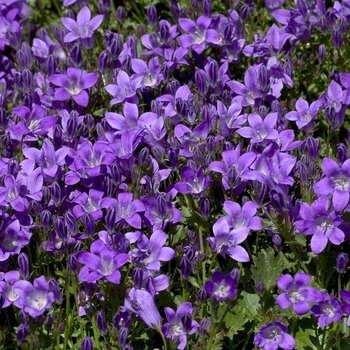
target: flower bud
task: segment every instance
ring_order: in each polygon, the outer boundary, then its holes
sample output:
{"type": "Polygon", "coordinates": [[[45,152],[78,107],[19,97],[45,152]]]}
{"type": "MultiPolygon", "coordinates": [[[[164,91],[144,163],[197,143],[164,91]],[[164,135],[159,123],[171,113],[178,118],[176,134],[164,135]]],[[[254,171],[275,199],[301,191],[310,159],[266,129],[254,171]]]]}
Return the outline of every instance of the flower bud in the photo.
{"type": "Polygon", "coordinates": [[[260,282],[257,282],[255,286],[256,286],[257,293],[261,296],[263,296],[263,295],[265,292],[265,287],[264,283],[259,281],[260,282]]]}
{"type": "Polygon", "coordinates": [[[81,343],[81,350],[93,350],[93,342],[90,337],[87,337],[83,338],[83,339],[81,343]]]}
{"type": "Polygon", "coordinates": [[[209,217],[210,213],[210,200],[207,198],[201,198],[200,201],[200,208],[202,216],[206,219],[209,217]]]}
{"type": "Polygon", "coordinates": [[[106,334],[107,332],[107,324],[105,316],[103,312],[98,311],[95,316],[95,317],[97,324],[98,327],[101,334],[106,334]]]}
{"type": "Polygon", "coordinates": [[[337,257],[336,262],[336,266],[337,270],[339,273],[343,273],[346,269],[348,262],[348,255],[345,253],[340,253],[337,257]]]}
{"type": "Polygon", "coordinates": [[[230,272],[230,276],[233,280],[235,286],[237,286],[240,280],[241,274],[240,275],[240,270],[237,268],[232,268],[234,269],[230,272]]]}
{"type": "Polygon", "coordinates": [[[104,73],[106,69],[108,61],[108,53],[106,51],[102,51],[98,58],[98,70],[102,73],[104,73]]]}
{"type": "Polygon", "coordinates": [[[73,273],[77,273],[79,269],[79,266],[77,258],[75,254],[72,254],[68,256],[68,264],[70,268],[73,273]]]}
{"type": "Polygon", "coordinates": [[[185,312],[181,318],[181,321],[183,326],[183,330],[187,333],[189,333],[191,331],[192,325],[192,317],[190,313],[186,312],[185,312]]]}
{"type": "Polygon", "coordinates": [[[188,278],[190,276],[191,272],[191,264],[190,260],[186,257],[182,257],[180,261],[179,268],[180,266],[181,273],[183,278],[188,278]]]}
{"type": "Polygon", "coordinates": [[[320,44],[322,45],[319,45],[318,50],[318,58],[321,64],[325,59],[326,57],[326,46],[324,44],[320,44]]]}
{"type": "Polygon", "coordinates": [[[197,298],[200,303],[204,303],[207,298],[207,292],[204,287],[203,287],[199,289],[197,294],[197,298]]]}
{"type": "Polygon", "coordinates": [[[148,20],[151,26],[155,26],[158,22],[157,14],[157,10],[155,6],[154,5],[150,5],[147,10],[147,14],[148,20]]]}
{"type": "Polygon", "coordinates": [[[29,277],[30,273],[29,263],[28,256],[24,253],[20,253],[17,260],[22,275],[24,279],[27,279],[29,277]]]}
{"type": "Polygon", "coordinates": [[[50,292],[52,292],[54,297],[54,301],[57,303],[61,303],[62,301],[62,296],[61,291],[57,282],[55,279],[51,278],[48,283],[50,292]]]}
{"type": "Polygon", "coordinates": [[[88,237],[93,237],[93,236],[95,232],[95,222],[93,218],[89,213],[85,213],[82,217],[82,221],[84,225],[85,229],[85,232],[88,237]]]}
{"type": "Polygon", "coordinates": [[[126,12],[124,7],[122,6],[118,6],[117,10],[115,15],[116,15],[117,20],[121,23],[123,23],[126,17],[126,12]]]}
{"type": "Polygon", "coordinates": [[[124,327],[120,327],[119,329],[118,336],[118,344],[123,347],[126,345],[127,340],[129,331],[128,332],[128,328],[124,327]]]}
{"type": "Polygon", "coordinates": [[[23,324],[20,324],[17,330],[16,340],[19,342],[23,342],[26,338],[29,332],[29,324],[25,323],[21,323],[23,324]]]}

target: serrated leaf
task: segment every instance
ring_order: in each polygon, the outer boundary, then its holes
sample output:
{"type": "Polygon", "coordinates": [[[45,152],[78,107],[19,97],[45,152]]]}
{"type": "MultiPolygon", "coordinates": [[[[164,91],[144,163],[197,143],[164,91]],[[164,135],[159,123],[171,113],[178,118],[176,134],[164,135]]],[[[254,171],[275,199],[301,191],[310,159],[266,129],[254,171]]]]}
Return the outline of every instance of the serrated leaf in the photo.
{"type": "Polygon", "coordinates": [[[244,291],[242,291],[241,295],[243,299],[239,301],[239,305],[242,310],[246,316],[247,315],[249,318],[254,319],[258,314],[258,310],[260,307],[260,297],[256,294],[250,294],[244,291]]]}
{"type": "Polygon", "coordinates": [[[253,256],[254,266],[252,269],[252,276],[255,282],[263,282],[267,291],[274,287],[276,284],[277,279],[281,276],[283,269],[289,268],[293,266],[293,264],[289,263],[281,251],[275,258],[275,253],[272,247],[270,247],[266,250],[261,250],[257,257],[253,256]]]}
{"type": "Polygon", "coordinates": [[[296,343],[296,349],[299,350],[310,350],[314,349],[314,345],[311,340],[311,336],[314,336],[314,330],[310,329],[301,330],[298,332],[297,332],[295,337],[296,343]]]}
{"type": "Polygon", "coordinates": [[[304,247],[306,246],[306,237],[304,235],[300,234],[296,234],[293,241],[287,243],[290,245],[291,244],[298,244],[304,247]]]}
{"type": "Polygon", "coordinates": [[[248,321],[247,317],[246,319],[243,313],[239,312],[237,314],[232,310],[226,315],[225,320],[225,324],[227,328],[229,328],[227,335],[230,339],[231,338],[240,331],[241,331],[245,328],[243,327],[248,321]]]}

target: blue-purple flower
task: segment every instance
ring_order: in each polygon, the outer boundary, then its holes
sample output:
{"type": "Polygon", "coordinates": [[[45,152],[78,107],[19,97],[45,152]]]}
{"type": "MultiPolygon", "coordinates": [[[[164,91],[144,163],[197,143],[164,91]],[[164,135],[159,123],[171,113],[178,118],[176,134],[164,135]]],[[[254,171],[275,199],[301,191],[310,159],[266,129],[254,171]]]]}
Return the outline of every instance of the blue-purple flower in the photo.
{"type": "Polygon", "coordinates": [[[254,340],[254,344],[260,347],[264,348],[264,350],[277,350],[279,346],[283,349],[291,349],[295,348],[296,344],[295,340],[291,335],[287,333],[287,328],[285,324],[281,322],[276,321],[262,326],[259,330],[255,335],[254,340]]]}
{"type": "Polygon", "coordinates": [[[235,281],[230,274],[224,275],[222,271],[216,270],[212,276],[212,280],[207,281],[205,284],[205,288],[206,292],[212,296],[216,300],[223,300],[232,299],[236,296],[237,292],[237,288],[235,284],[235,281]]]}
{"type": "Polygon", "coordinates": [[[190,302],[185,302],[179,306],[176,312],[172,309],[168,307],[165,307],[165,311],[166,317],[168,322],[163,325],[162,331],[166,338],[171,338],[172,340],[179,350],[183,350],[187,343],[187,334],[194,334],[199,326],[199,323],[192,319],[192,306],[190,302]]]}
{"type": "Polygon", "coordinates": [[[322,300],[323,296],[322,292],[321,292],[314,288],[308,286],[311,280],[311,276],[303,273],[296,273],[294,279],[291,275],[287,274],[281,276],[277,281],[277,286],[285,292],[278,296],[276,301],[280,308],[285,309],[292,305],[294,310],[298,315],[302,315],[307,313],[310,309],[309,302],[318,302],[322,300]]]}
{"type": "Polygon", "coordinates": [[[86,89],[90,88],[96,84],[99,78],[98,74],[94,73],[88,73],[78,68],[72,67],[68,67],[66,74],[55,74],[50,77],[49,80],[54,85],[58,86],[58,89],[56,89],[54,99],[58,101],[66,101],[72,97],[75,102],[79,105],[85,107],[89,104],[89,96],[86,89]]]}

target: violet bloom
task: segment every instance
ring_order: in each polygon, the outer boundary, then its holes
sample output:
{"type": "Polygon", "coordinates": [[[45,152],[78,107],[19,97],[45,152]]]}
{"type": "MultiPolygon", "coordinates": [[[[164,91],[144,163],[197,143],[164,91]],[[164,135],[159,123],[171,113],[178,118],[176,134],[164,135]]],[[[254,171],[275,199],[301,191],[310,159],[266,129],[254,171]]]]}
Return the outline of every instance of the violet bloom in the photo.
{"type": "Polygon", "coordinates": [[[223,162],[215,161],[209,164],[208,170],[212,171],[217,172],[222,174],[222,183],[225,189],[228,190],[232,187],[237,187],[241,183],[240,179],[240,175],[244,173],[252,164],[256,158],[256,154],[253,152],[247,152],[241,155],[241,143],[234,149],[222,152],[223,162]]]}
{"type": "Polygon", "coordinates": [[[307,132],[311,132],[314,128],[315,123],[314,119],[318,112],[320,104],[319,101],[315,101],[309,106],[308,102],[302,98],[299,98],[296,103],[296,110],[298,111],[294,111],[288,112],[285,116],[285,118],[292,121],[296,121],[297,127],[307,132]]]}
{"type": "Polygon", "coordinates": [[[190,193],[196,197],[200,197],[205,191],[209,186],[211,179],[209,175],[205,176],[204,171],[205,166],[200,167],[197,171],[188,166],[183,166],[181,172],[181,176],[184,182],[179,182],[174,185],[175,189],[181,193],[190,193]]]}
{"type": "Polygon", "coordinates": [[[237,292],[237,287],[236,289],[235,281],[230,274],[225,276],[221,271],[217,270],[212,274],[212,280],[207,281],[205,284],[205,289],[208,294],[212,295],[213,298],[217,300],[222,300],[224,301],[228,299],[232,299],[236,296],[237,292]]]}
{"type": "Polygon", "coordinates": [[[240,262],[247,262],[250,260],[247,251],[242,247],[239,244],[243,242],[248,236],[249,230],[230,230],[229,226],[225,218],[220,218],[213,226],[214,237],[207,238],[211,245],[214,252],[218,254],[227,254],[233,259],[240,262]]]}
{"type": "Polygon", "coordinates": [[[277,322],[270,323],[263,325],[260,329],[255,335],[254,340],[254,344],[258,346],[258,347],[262,347],[266,350],[277,350],[279,346],[283,349],[292,349],[296,347],[296,343],[293,337],[287,333],[287,328],[285,324],[281,322],[275,321],[277,322]]]}
{"type": "Polygon", "coordinates": [[[322,292],[321,292],[314,288],[308,286],[311,280],[311,276],[303,273],[297,272],[294,278],[291,275],[287,274],[280,277],[277,281],[277,286],[285,292],[281,294],[277,297],[277,303],[281,309],[285,309],[292,305],[295,312],[299,315],[303,315],[307,313],[310,308],[308,302],[318,302],[322,300],[323,296],[322,292]]]}
{"type": "MultiPolygon", "coordinates": [[[[22,248],[28,244],[32,235],[27,228],[21,226],[18,220],[7,219],[5,226],[2,230],[0,234],[0,262],[7,260],[11,255],[19,254],[22,248]]],[[[1,214],[4,215],[4,213],[1,214]]]]}
{"type": "Polygon", "coordinates": [[[48,282],[46,282],[45,278],[46,277],[42,276],[35,279],[32,285],[29,281],[23,280],[19,281],[16,285],[15,291],[19,297],[18,302],[18,306],[26,312],[33,317],[39,316],[45,312],[45,310],[51,308],[52,304],[54,301],[54,293],[50,291],[48,282]]]}
{"type": "Polygon", "coordinates": [[[129,297],[125,299],[125,308],[129,311],[134,313],[144,321],[149,327],[159,329],[161,328],[161,317],[154,300],[150,293],[145,290],[139,290],[132,288],[129,293],[129,297]]]}
{"type": "Polygon", "coordinates": [[[333,211],[328,214],[329,202],[327,196],[321,196],[320,198],[314,201],[311,207],[305,203],[300,203],[300,209],[299,214],[302,219],[294,222],[295,228],[301,233],[305,235],[312,235],[311,242],[311,249],[314,254],[320,254],[326,247],[328,240],[335,245],[339,245],[345,240],[345,234],[338,227],[342,222],[341,218],[333,211]]]}
{"type": "Polygon", "coordinates": [[[341,297],[345,302],[341,307],[342,312],[348,315],[349,315],[347,322],[347,326],[350,326],[350,292],[345,290],[341,290],[340,293],[341,297]]]}
{"type": "Polygon", "coordinates": [[[163,74],[161,74],[161,67],[158,60],[158,57],[154,57],[149,61],[148,66],[142,59],[132,59],[131,62],[132,68],[135,73],[135,77],[142,77],[142,82],[141,82],[143,87],[155,87],[159,85],[163,79],[163,74]]]}
{"type": "Polygon", "coordinates": [[[2,293],[4,297],[4,303],[1,308],[5,308],[13,304],[18,307],[19,307],[18,301],[19,297],[20,296],[16,293],[15,288],[17,288],[18,283],[20,280],[20,272],[18,271],[10,271],[4,274],[0,274],[0,293],[2,293]]]}
{"type": "Polygon", "coordinates": [[[96,283],[97,280],[106,280],[115,284],[120,284],[121,274],[118,268],[124,265],[129,259],[129,255],[122,253],[118,254],[112,247],[106,246],[102,240],[95,240],[90,247],[90,252],[80,251],[77,255],[78,262],[85,265],[81,270],[79,274],[79,281],[84,282],[96,283]]]}
{"type": "Polygon", "coordinates": [[[144,212],[146,208],[143,203],[139,200],[132,200],[134,194],[130,193],[119,193],[118,198],[115,205],[116,213],[116,223],[120,222],[125,225],[126,224],[132,227],[137,228],[141,228],[141,216],[137,213],[144,212]]]}
{"type": "Polygon", "coordinates": [[[322,164],[322,170],[326,177],[321,180],[314,185],[314,190],[316,194],[321,195],[332,195],[332,203],[336,211],[341,211],[347,206],[349,202],[350,180],[350,159],[348,159],[343,163],[341,167],[331,158],[324,158],[322,164]]]}
{"type": "Polygon", "coordinates": [[[228,81],[227,84],[235,94],[239,95],[233,98],[234,101],[239,101],[243,107],[249,106],[253,107],[257,105],[262,98],[262,94],[261,89],[258,82],[258,77],[256,71],[254,67],[249,67],[245,74],[244,80],[244,84],[237,81],[228,81]]]}
{"type": "Polygon", "coordinates": [[[312,312],[314,316],[318,318],[318,322],[321,328],[323,328],[328,325],[332,322],[339,322],[342,317],[341,304],[337,297],[333,297],[332,300],[328,294],[324,293],[324,300],[315,305],[311,308],[311,312],[312,312]]]}
{"type": "Polygon", "coordinates": [[[179,306],[176,312],[172,309],[168,307],[165,307],[165,312],[168,323],[167,321],[162,328],[162,331],[166,338],[171,338],[173,342],[177,345],[177,349],[182,350],[184,349],[187,343],[187,334],[194,334],[199,326],[198,322],[194,321],[192,318],[192,306],[190,302],[185,302],[179,306]]]}
{"type": "Polygon", "coordinates": [[[68,17],[61,18],[62,24],[70,31],[64,38],[64,42],[71,42],[79,38],[83,40],[92,38],[94,32],[101,24],[103,20],[104,15],[98,15],[91,19],[91,13],[90,9],[85,5],[80,11],[77,16],[77,22],[68,17]]]}
{"type": "Polygon", "coordinates": [[[142,86],[142,81],[144,77],[142,75],[138,76],[131,80],[127,73],[122,70],[120,70],[117,77],[117,84],[110,84],[104,87],[110,95],[114,96],[110,103],[112,105],[126,101],[130,102],[137,103],[138,100],[136,94],[136,90],[142,86]]]}
{"type": "Polygon", "coordinates": [[[20,117],[23,121],[18,122],[16,125],[10,128],[10,132],[14,136],[11,138],[17,139],[21,139],[23,135],[32,135],[41,136],[46,135],[51,127],[57,123],[58,118],[54,116],[47,116],[47,111],[41,106],[33,103],[32,110],[25,106],[20,106],[13,108],[13,112],[20,117]]]}
{"type": "Polygon", "coordinates": [[[187,33],[180,36],[178,39],[180,43],[181,47],[186,48],[192,46],[192,49],[199,54],[203,52],[205,48],[205,43],[219,43],[220,37],[218,33],[213,29],[209,29],[211,22],[211,18],[204,16],[200,16],[195,24],[193,20],[186,18],[180,18],[179,23],[180,27],[187,33]]]}
{"type": "Polygon", "coordinates": [[[75,102],[80,106],[87,107],[89,100],[89,95],[85,89],[90,88],[96,84],[98,80],[98,74],[94,73],[88,73],[78,68],[72,67],[67,67],[67,74],[55,74],[49,77],[49,81],[53,84],[59,87],[55,92],[54,99],[58,101],[66,101],[72,97],[75,102]]]}
{"type": "Polygon", "coordinates": [[[263,119],[257,114],[249,114],[248,117],[249,127],[242,127],[236,131],[240,135],[245,138],[249,138],[251,144],[258,143],[262,143],[266,140],[274,140],[278,139],[278,132],[274,128],[276,124],[277,120],[278,113],[270,113],[263,119]]]}
{"type": "Polygon", "coordinates": [[[103,198],[104,192],[95,190],[91,188],[88,195],[84,192],[79,195],[74,199],[74,203],[78,203],[73,208],[73,213],[77,219],[87,213],[91,214],[92,218],[96,221],[100,220],[103,216],[101,208],[103,207],[105,208],[115,204],[115,200],[112,198],[103,198]]]}
{"type": "Polygon", "coordinates": [[[140,264],[144,265],[147,269],[159,271],[161,266],[160,261],[169,261],[173,259],[175,255],[175,251],[169,247],[164,247],[167,237],[166,233],[160,230],[155,230],[152,234],[149,239],[146,235],[135,232],[126,234],[126,238],[128,238],[132,243],[136,239],[137,243],[137,247],[131,251],[131,256],[134,263],[140,264]]]}

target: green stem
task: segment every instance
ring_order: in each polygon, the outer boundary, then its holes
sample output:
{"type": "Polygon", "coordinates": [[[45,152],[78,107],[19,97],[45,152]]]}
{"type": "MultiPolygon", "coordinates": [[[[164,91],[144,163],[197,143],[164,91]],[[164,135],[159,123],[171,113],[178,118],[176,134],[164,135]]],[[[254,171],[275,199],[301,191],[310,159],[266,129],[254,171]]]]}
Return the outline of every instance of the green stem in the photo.
{"type": "MultiPolygon", "coordinates": [[[[201,253],[204,254],[204,244],[203,237],[202,226],[199,226],[198,228],[200,244],[201,253]]],[[[206,279],[206,274],[205,261],[203,261],[202,264],[202,278],[203,284],[205,283],[206,279]]]]}
{"type": "Polygon", "coordinates": [[[165,338],[164,335],[160,329],[158,329],[158,331],[162,339],[164,346],[164,350],[167,350],[167,343],[165,338]]]}
{"type": "Polygon", "coordinates": [[[70,277],[69,268],[67,264],[66,270],[65,287],[66,307],[65,312],[67,319],[67,327],[65,328],[64,335],[64,339],[63,350],[66,350],[67,348],[70,330],[70,294],[69,290],[70,284],[70,277]]]}
{"type": "Polygon", "coordinates": [[[341,284],[341,273],[339,273],[338,276],[338,297],[340,300],[340,296],[341,284]]]}

